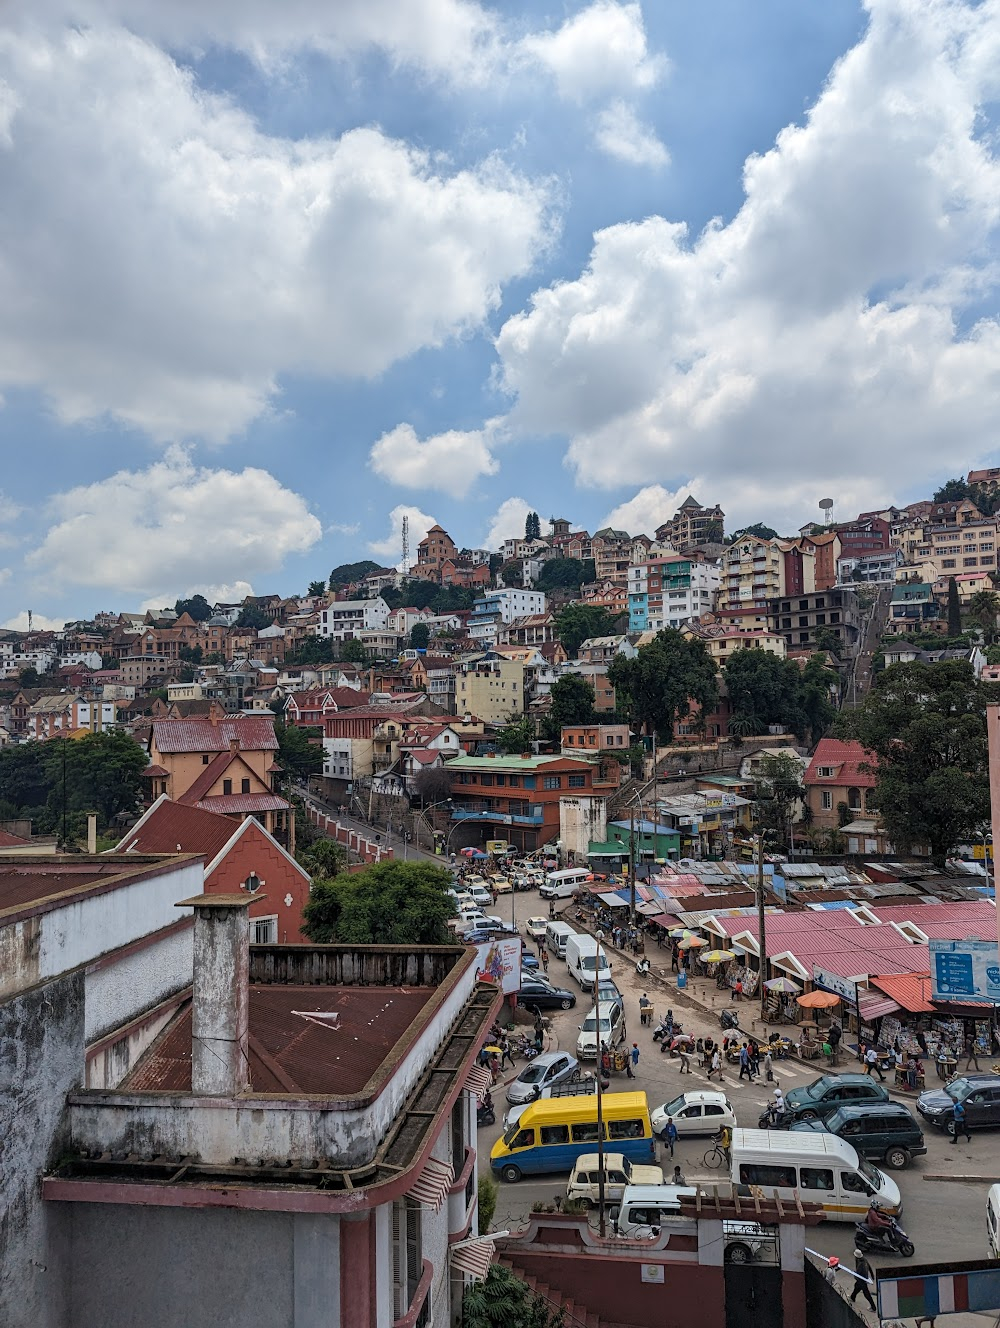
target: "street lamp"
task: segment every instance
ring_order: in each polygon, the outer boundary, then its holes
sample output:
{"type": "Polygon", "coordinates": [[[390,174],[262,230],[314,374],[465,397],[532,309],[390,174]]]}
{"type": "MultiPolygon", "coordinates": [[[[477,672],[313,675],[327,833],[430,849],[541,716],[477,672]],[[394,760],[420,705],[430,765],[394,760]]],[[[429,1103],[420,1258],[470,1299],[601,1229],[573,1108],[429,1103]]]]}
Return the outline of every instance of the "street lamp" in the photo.
{"type": "Polygon", "coordinates": [[[983,841],[984,855],[984,866],[986,877],[987,897],[991,886],[990,863],[990,854],[987,845],[992,845],[993,839],[991,832],[980,830],[977,835],[983,841]]]}

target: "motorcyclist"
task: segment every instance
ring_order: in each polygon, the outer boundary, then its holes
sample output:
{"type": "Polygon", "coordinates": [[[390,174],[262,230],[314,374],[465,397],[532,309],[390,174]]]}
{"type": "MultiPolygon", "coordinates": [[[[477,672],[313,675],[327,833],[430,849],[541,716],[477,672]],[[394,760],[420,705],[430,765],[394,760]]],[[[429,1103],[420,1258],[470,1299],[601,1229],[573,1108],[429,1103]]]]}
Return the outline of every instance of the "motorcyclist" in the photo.
{"type": "Polygon", "coordinates": [[[874,1236],[880,1236],[883,1232],[892,1230],[894,1224],[891,1218],[882,1212],[878,1201],[873,1199],[865,1219],[865,1226],[874,1236]]]}

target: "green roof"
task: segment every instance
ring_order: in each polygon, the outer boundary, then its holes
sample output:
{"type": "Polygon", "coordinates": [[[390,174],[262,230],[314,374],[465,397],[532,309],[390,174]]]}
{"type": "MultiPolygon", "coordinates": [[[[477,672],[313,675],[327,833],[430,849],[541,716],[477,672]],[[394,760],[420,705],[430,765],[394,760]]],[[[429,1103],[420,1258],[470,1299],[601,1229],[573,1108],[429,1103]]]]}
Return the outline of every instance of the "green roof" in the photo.
{"type": "Polygon", "coordinates": [[[520,770],[536,770],[555,762],[560,762],[570,759],[559,755],[541,755],[526,757],[499,754],[494,757],[477,757],[467,756],[453,758],[446,763],[446,770],[481,770],[508,767],[520,770]]]}

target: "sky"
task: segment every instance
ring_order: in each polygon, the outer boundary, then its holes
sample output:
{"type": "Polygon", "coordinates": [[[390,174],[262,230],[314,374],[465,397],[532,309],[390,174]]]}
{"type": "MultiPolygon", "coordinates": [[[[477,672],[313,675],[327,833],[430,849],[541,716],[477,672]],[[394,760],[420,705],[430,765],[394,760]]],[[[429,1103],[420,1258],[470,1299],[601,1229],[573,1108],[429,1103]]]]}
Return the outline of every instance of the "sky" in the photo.
{"type": "Polygon", "coordinates": [[[48,624],[107,610],[160,606],[197,590],[212,598],[301,590],[343,561],[400,562],[401,516],[409,514],[411,549],[436,520],[463,546],[490,547],[523,530],[525,513],[650,532],[689,494],[725,508],[729,530],[756,519],[793,532],[832,497],[835,517],[924,496],[949,476],[997,461],[1000,388],[998,111],[1000,96],[1000,0],[700,0],[548,0],[282,0],[0,0],[0,624],[48,624]]]}

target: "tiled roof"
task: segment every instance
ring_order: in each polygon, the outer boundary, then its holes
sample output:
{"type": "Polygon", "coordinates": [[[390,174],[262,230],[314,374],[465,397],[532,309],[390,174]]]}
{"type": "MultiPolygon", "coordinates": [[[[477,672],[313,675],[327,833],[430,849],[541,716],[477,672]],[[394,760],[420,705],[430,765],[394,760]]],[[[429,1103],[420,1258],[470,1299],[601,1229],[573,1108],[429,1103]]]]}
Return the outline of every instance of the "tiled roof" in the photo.
{"type": "Polygon", "coordinates": [[[12,847],[26,844],[30,842],[29,840],[11,833],[4,830],[0,830],[0,848],[7,847],[12,847]]]}
{"type": "Polygon", "coordinates": [[[883,992],[893,1000],[903,1009],[912,1013],[922,1013],[933,1012],[936,1008],[930,1001],[931,987],[930,976],[926,973],[901,973],[899,974],[872,976],[870,980],[872,986],[883,992]]]}
{"type": "Polygon", "coordinates": [[[225,815],[244,814],[289,809],[289,803],[280,797],[270,793],[251,794],[211,795],[201,799],[197,804],[199,808],[225,815]]]}
{"type": "Polygon", "coordinates": [[[229,750],[230,742],[235,740],[241,749],[250,751],[277,750],[278,744],[274,732],[274,716],[239,716],[221,719],[216,723],[200,718],[155,720],[153,726],[153,734],[158,750],[164,753],[193,753],[229,750]]]}
{"type": "Polygon", "coordinates": [[[995,905],[985,900],[966,900],[962,901],[870,906],[870,911],[884,923],[899,923],[910,922],[931,939],[954,940],[963,939],[975,934],[987,940],[996,936],[997,918],[995,905]]]}
{"type": "Polygon", "coordinates": [[[142,777],[147,778],[163,778],[168,777],[169,771],[157,764],[149,764],[142,773],[142,777]]]}
{"type": "Polygon", "coordinates": [[[871,753],[867,753],[860,743],[824,738],[819,742],[804,776],[805,785],[835,784],[874,788],[877,776],[860,768],[863,763],[875,764],[877,758],[871,753]],[[836,772],[832,779],[818,777],[817,771],[820,766],[834,768],[836,772]]]}
{"type": "Polygon", "coordinates": [[[116,848],[115,852],[170,853],[180,851],[204,854],[207,863],[212,861],[238,832],[238,826],[226,817],[169,800],[164,800],[157,803],[123,839],[116,848]]]}

